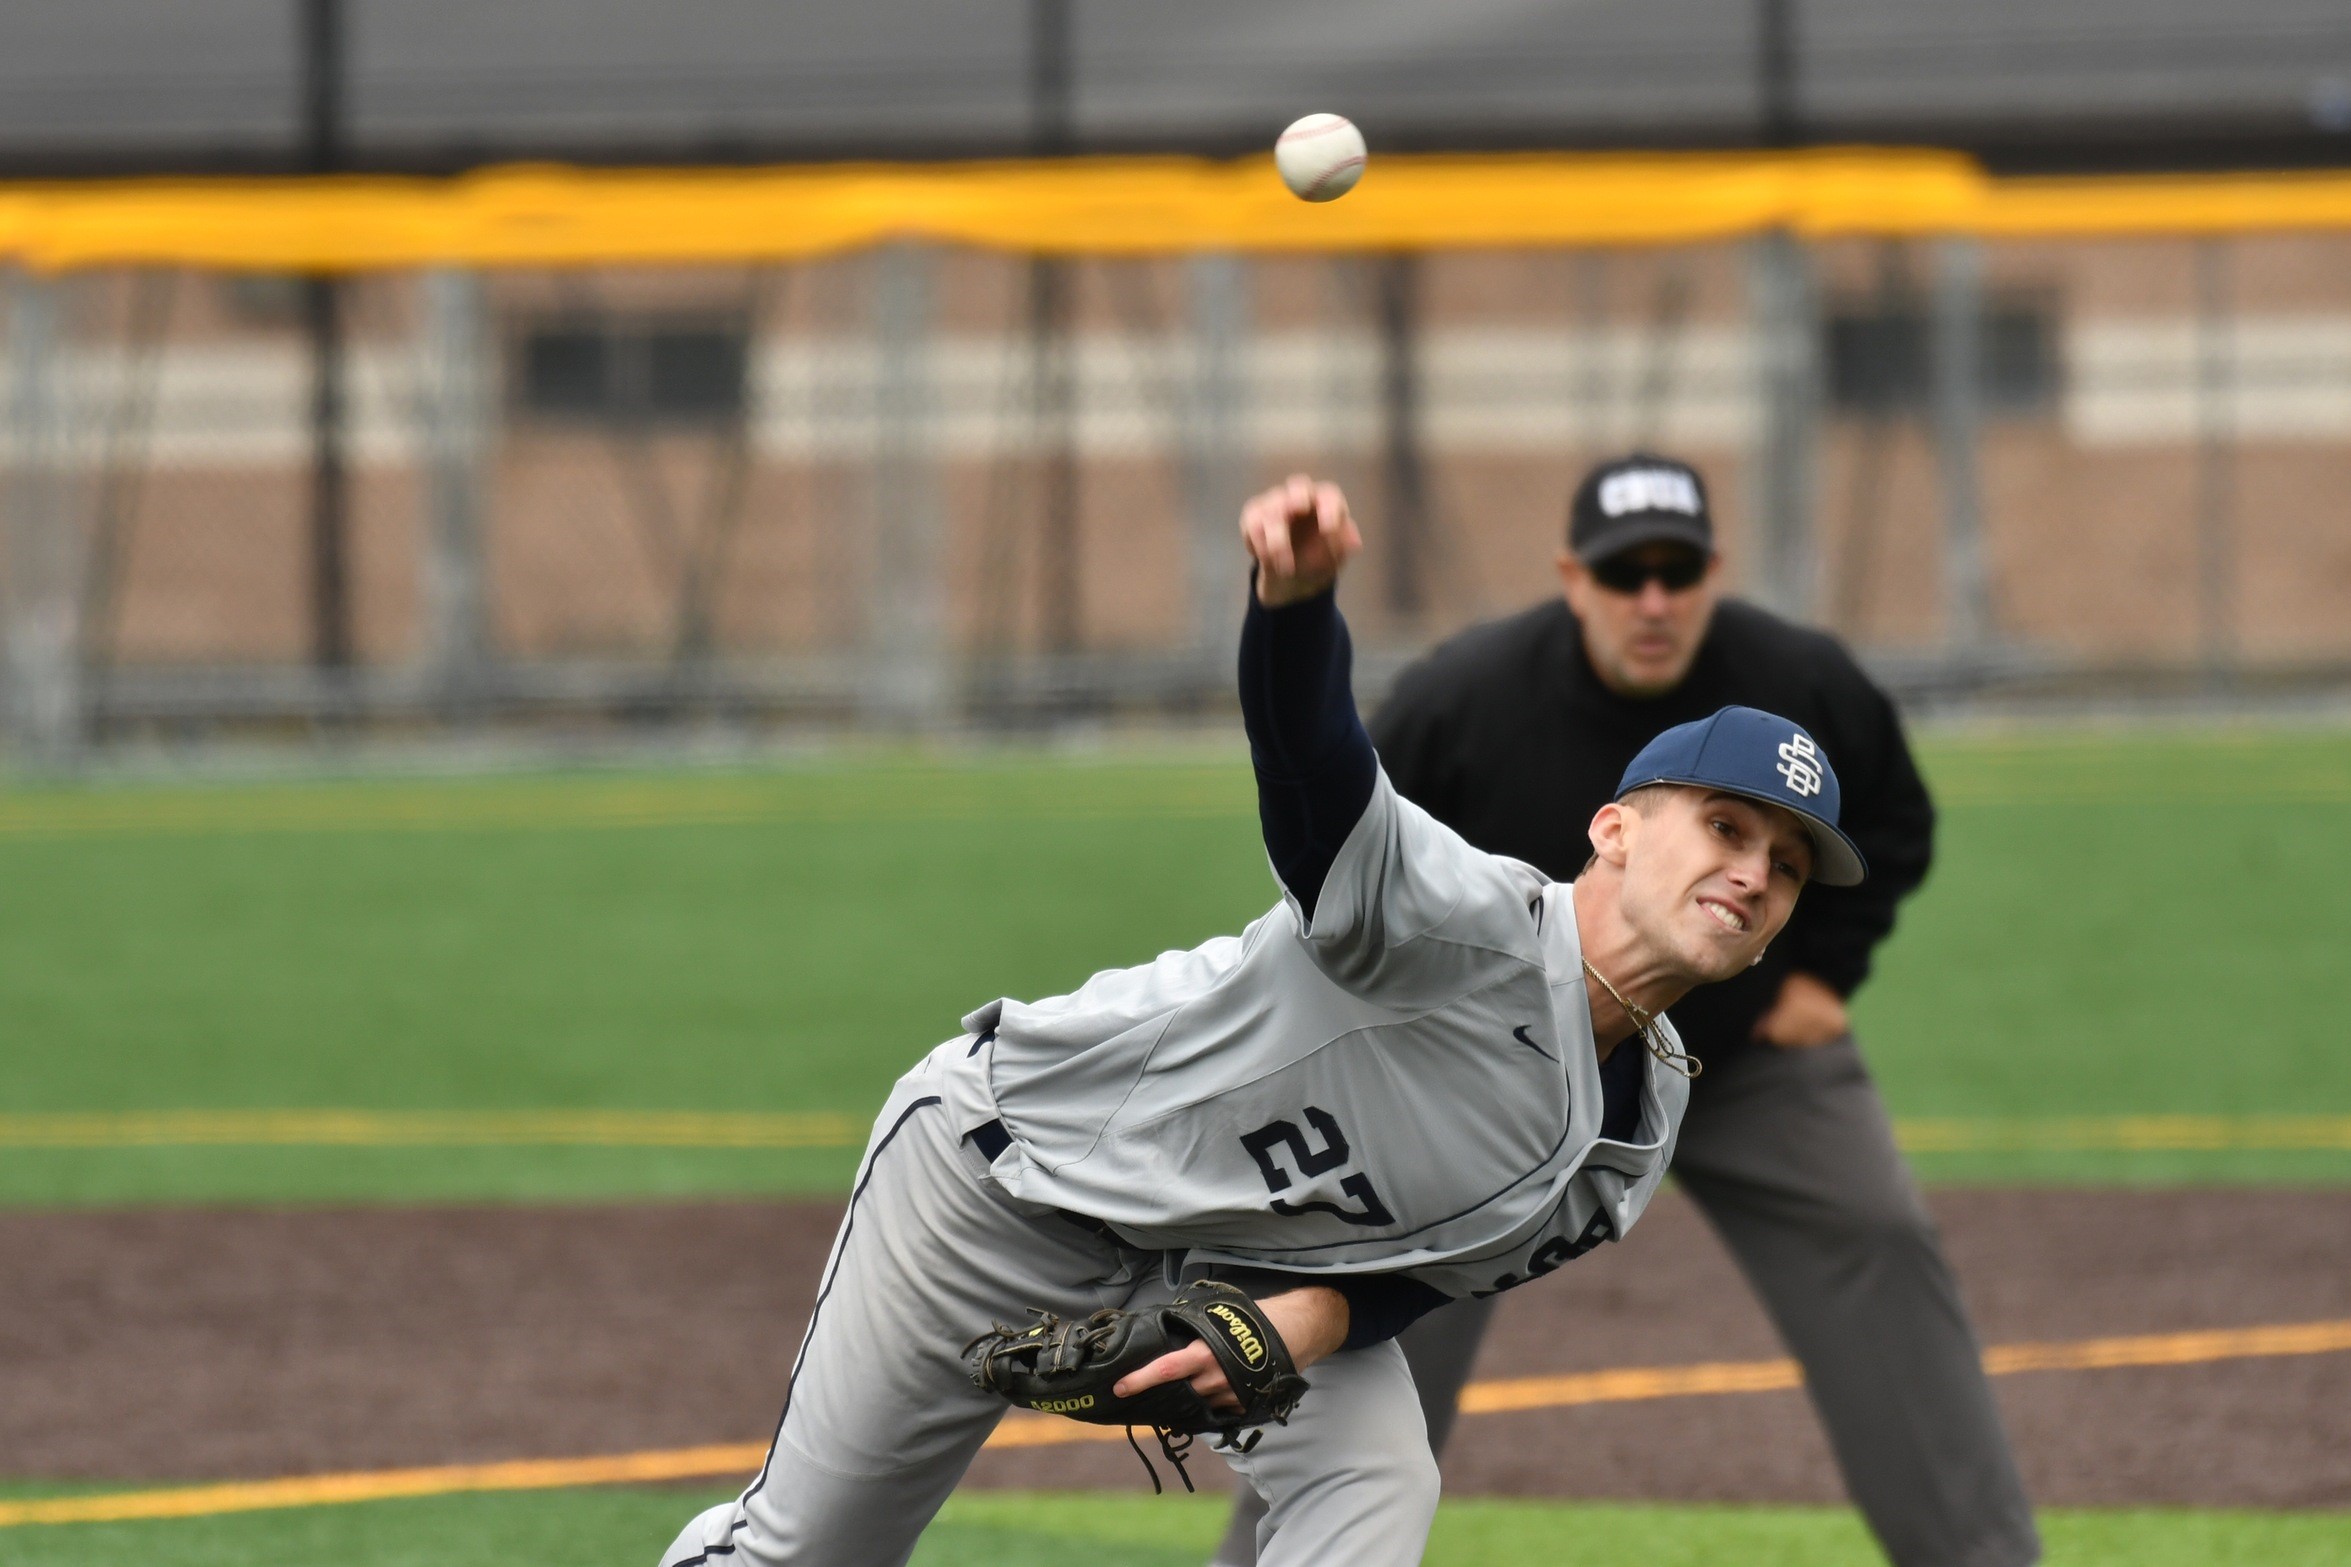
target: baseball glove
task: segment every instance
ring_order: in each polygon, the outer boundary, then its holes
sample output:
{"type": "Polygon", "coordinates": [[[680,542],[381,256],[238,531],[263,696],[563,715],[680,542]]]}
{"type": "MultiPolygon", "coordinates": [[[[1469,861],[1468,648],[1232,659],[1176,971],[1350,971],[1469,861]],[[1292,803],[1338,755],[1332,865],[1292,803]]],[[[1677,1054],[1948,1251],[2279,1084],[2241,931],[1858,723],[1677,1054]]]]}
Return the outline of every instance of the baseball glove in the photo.
{"type": "Polygon", "coordinates": [[[1128,1426],[1128,1439],[1142,1457],[1132,1429],[1139,1425],[1152,1428],[1164,1453],[1191,1490],[1183,1456],[1197,1434],[1216,1432],[1245,1452],[1254,1447],[1265,1423],[1284,1423],[1307,1388],[1278,1332],[1251,1297],[1233,1284],[1199,1279],[1165,1305],[1137,1311],[1103,1310],[1080,1322],[1034,1310],[1035,1322],[1024,1329],[999,1324],[965,1347],[975,1383],[1017,1405],[1090,1423],[1128,1426]],[[1194,1339],[1208,1344],[1241,1406],[1237,1412],[1217,1410],[1185,1381],[1168,1382],[1123,1399],[1112,1390],[1122,1378],[1194,1339]]]}

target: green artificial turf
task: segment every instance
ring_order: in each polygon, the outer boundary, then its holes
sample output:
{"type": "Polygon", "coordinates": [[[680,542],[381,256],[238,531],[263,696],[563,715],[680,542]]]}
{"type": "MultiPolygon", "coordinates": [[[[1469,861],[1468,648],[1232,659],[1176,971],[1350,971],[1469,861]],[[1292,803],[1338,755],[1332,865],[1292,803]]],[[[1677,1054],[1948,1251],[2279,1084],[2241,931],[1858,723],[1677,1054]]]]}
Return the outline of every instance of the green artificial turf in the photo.
{"type": "MultiPolygon", "coordinates": [[[[1244,764],[1182,753],[1160,760],[828,761],[758,772],[0,791],[0,1113],[201,1108],[820,1110],[867,1117],[896,1073],[989,997],[1061,991],[1091,972],[1238,927],[1273,901],[1244,764]]],[[[1868,1049],[1898,1115],[2008,1119],[2131,1114],[2351,1114],[2351,1053],[2338,1045],[2351,979],[2342,957],[2343,888],[2351,883],[2351,736],[2276,733],[1931,740],[1921,749],[1945,807],[1940,868],[1906,914],[1857,1010],[1868,1049]]],[[[545,1198],[842,1189],[855,1150],[102,1148],[0,1148],[0,1203],[545,1198]]],[[[2351,1152],[1937,1154],[1920,1161],[1930,1179],[2071,1181],[2351,1179],[2351,1152]]]]}
{"type": "MultiPolygon", "coordinates": [[[[1866,1048],[1896,1113],[1920,1117],[2351,1114],[2351,1053],[2341,1045],[2351,994],[2344,890],[2351,885],[2351,739],[2337,734],[2091,734],[2062,738],[1928,743],[1923,760],[1944,806],[1937,870],[1903,917],[1856,1009],[1866,1048]]],[[[1929,1176],[1957,1180],[2340,1180],[2351,1176],[2351,1153],[2243,1152],[1939,1155],[1920,1160],[1929,1176]]]]}
{"type": "MultiPolygon", "coordinates": [[[[0,1528],[0,1567],[79,1567],[92,1561],[135,1561],[155,1567],[504,1567],[517,1561],[562,1562],[571,1567],[649,1567],[688,1517],[715,1497],[682,1491],[612,1490],[462,1496],[174,1521],[0,1528]]],[[[1431,1567],[1603,1567],[1634,1560],[1652,1567],[1870,1567],[1882,1561],[1852,1515],[1840,1509],[1551,1503],[1478,1499],[1444,1504],[1426,1558],[1431,1567]]],[[[1222,1498],[980,1493],[959,1494],[925,1537],[913,1560],[920,1567],[1200,1567],[1222,1528],[1222,1498]]],[[[2351,1557],[2351,1515],[2152,1510],[2051,1512],[2043,1520],[2051,1567],[2332,1567],[2351,1557]]]]}
{"type": "MultiPolygon", "coordinates": [[[[818,1109],[869,1117],[896,1075],[990,997],[1059,992],[1100,967],[1195,943],[1259,912],[1272,896],[1241,768],[1028,765],[843,770],[621,782],[593,778],[207,791],[190,825],[148,823],[136,791],[102,798],[114,814],[44,833],[72,800],[17,801],[18,832],[0,809],[0,1009],[23,1048],[11,1051],[0,1111],[215,1107],[818,1109]],[[638,796],[653,802],[631,815],[608,802],[638,796]]],[[[0,1197],[18,1202],[564,1195],[838,1189],[856,1150],[770,1154],[658,1149],[298,1150],[0,1150],[0,1197]]]]}

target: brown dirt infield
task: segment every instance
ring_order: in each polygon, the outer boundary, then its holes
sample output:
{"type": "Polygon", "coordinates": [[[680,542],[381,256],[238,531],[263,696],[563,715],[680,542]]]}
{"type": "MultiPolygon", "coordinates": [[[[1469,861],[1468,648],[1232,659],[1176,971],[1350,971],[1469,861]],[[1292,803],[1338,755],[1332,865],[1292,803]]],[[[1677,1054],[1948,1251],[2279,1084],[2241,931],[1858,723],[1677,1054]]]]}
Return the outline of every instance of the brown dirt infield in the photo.
{"type": "MultiPolygon", "coordinates": [[[[838,1210],[834,1204],[744,1204],[606,1207],[6,1214],[0,1231],[0,1476],[138,1481],[236,1477],[651,1449],[763,1438],[773,1417],[838,1210]]],[[[2056,1340],[2351,1317],[2351,1191],[2092,1192],[1940,1191],[1932,1200],[1986,1341],[2056,1340]]],[[[2034,1494],[2048,1504],[2351,1505],[2351,1353],[2188,1366],[2019,1375],[1997,1382],[2034,1494]]],[[[1446,1465],[1453,1491],[1674,1499],[1836,1500],[1839,1486],[1800,1392],[1706,1396],[1468,1418],[1446,1465]]],[[[1479,1377],[1777,1356],[1773,1334],[1691,1207],[1668,1197],[1624,1246],[1606,1248],[1506,1300],[1479,1377]]],[[[1142,1485],[1123,1445],[991,1452],[973,1473],[981,1485],[1142,1485]]]]}

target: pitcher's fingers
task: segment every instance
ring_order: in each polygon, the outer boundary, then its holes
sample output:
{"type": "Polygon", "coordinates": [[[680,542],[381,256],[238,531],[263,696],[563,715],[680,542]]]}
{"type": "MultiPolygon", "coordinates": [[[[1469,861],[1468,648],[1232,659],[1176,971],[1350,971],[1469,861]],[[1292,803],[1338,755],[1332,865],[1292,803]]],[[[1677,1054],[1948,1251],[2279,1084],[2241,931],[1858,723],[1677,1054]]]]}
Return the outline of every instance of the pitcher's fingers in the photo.
{"type": "Polygon", "coordinates": [[[1277,488],[1253,497],[1243,508],[1242,529],[1245,545],[1260,567],[1285,576],[1292,570],[1285,490],[1277,488]]]}
{"type": "Polygon", "coordinates": [[[1325,482],[1317,488],[1317,519],[1319,531],[1334,563],[1342,563],[1361,548],[1361,536],[1343,492],[1337,484],[1325,482]]]}
{"type": "Polygon", "coordinates": [[[1114,1384],[1113,1392],[1120,1397],[1131,1397],[1152,1387],[1195,1378],[1204,1371],[1213,1371],[1222,1376],[1213,1354],[1205,1345],[1196,1341],[1159,1357],[1114,1384]]]}
{"type": "Polygon", "coordinates": [[[1349,523],[1348,510],[1343,492],[1336,483],[1324,481],[1317,484],[1314,491],[1315,515],[1319,531],[1327,539],[1335,539],[1349,523]]]}
{"type": "Polygon", "coordinates": [[[1296,570],[1295,552],[1286,515],[1272,518],[1264,532],[1264,549],[1260,556],[1261,564],[1277,578],[1287,578],[1294,575],[1296,570]]]}
{"type": "Polygon", "coordinates": [[[1190,1382],[1191,1387],[1213,1407],[1221,1410],[1238,1411],[1243,1407],[1238,1395],[1231,1386],[1220,1366],[1191,1377],[1190,1382]]]}
{"type": "Polygon", "coordinates": [[[1287,480],[1258,491],[1243,504],[1243,516],[1265,515],[1277,518],[1286,516],[1291,505],[1291,491],[1287,480]]]}

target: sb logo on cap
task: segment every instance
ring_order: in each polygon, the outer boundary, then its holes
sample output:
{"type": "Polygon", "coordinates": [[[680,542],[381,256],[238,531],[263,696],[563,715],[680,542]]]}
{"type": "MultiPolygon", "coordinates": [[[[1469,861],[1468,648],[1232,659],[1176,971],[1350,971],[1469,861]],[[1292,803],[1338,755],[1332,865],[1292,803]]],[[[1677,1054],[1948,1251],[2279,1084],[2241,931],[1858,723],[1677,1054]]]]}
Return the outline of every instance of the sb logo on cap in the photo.
{"type": "Polygon", "coordinates": [[[1820,754],[1809,736],[1798,731],[1776,749],[1782,763],[1775,769],[1791,792],[1804,796],[1818,795],[1823,785],[1820,754]]]}

